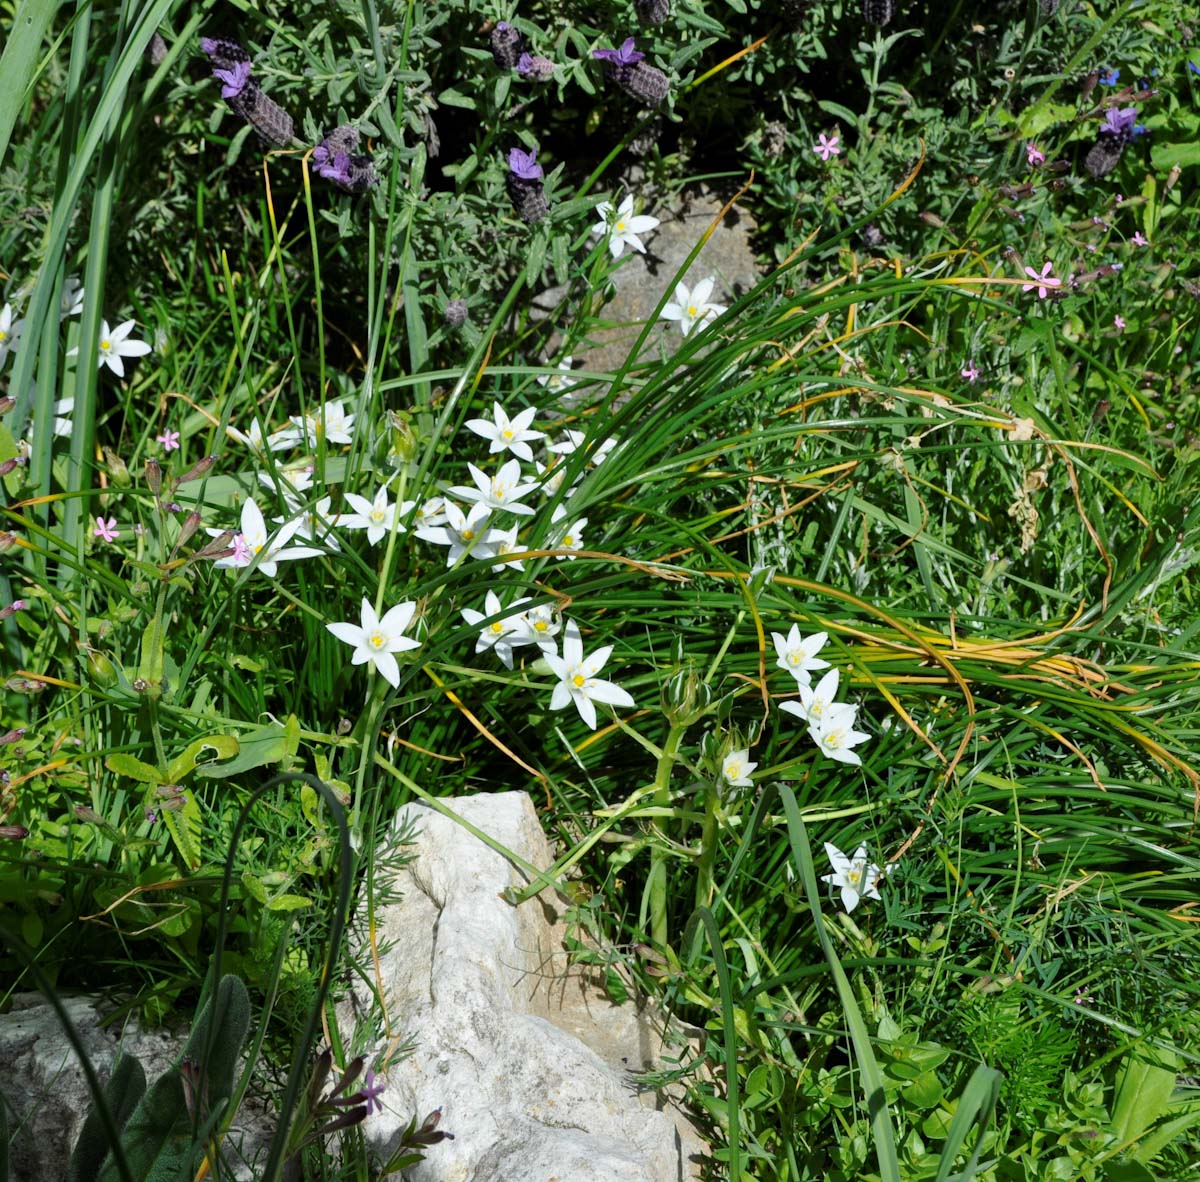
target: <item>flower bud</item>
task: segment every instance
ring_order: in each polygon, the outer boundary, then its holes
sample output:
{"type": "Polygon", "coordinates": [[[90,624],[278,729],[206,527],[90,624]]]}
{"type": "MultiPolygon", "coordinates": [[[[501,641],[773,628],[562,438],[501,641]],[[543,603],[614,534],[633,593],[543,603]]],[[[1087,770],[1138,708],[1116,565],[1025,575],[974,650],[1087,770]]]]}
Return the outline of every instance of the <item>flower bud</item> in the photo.
{"type": "Polygon", "coordinates": [[[14,728],[0,736],[0,745],[8,745],[16,742],[23,738],[26,733],[26,728],[14,728]]]}
{"type": "Polygon", "coordinates": [[[102,688],[110,688],[117,683],[118,677],[114,664],[106,654],[97,650],[89,650],[87,656],[87,669],[89,680],[96,685],[102,688]]]}
{"type": "Polygon", "coordinates": [[[701,677],[695,666],[689,663],[677,669],[665,682],[662,692],[662,708],[672,727],[689,725],[703,715],[712,703],[713,695],[712,689],[701,677]]]}
{"type": "Polygon", "coordinates": [[[2,825],[0,828],[0,839],[23,840],[29,836],[29,831],[25,826],[19,825],[2,825]]]}
{"type": "Polygon", "coordinates": [[[6,553],[16,545],[17,541],[16,535],[9,532],[0,532],[0,554],[6,553]]]}
{"type": "Polygon", "coordinates": [[[27,609],[27,604],[24,600],[18,599],[0,609],[0,620],[6,619],[15,613],[27,609]]]}
{"type": "Polygon", "coordinates": [[[210,472],[218,457],[213,455],[204,458],[175,481],[175,487],[203,478],[210,472]]]}
{"type": "Polygon", "coordinates": [[[490,47],[495,64],[502,69],[513,69],[517,64],[523,50],[523,39],[520,33],[506,21],[499,21],[490,33],[490,47]]]}
{"type": "Polygon", "coordinates": [[[862,16],[865,21],[879,27],[884,27],[890,22],[894,14],[894,0],[862,0],[862,16]]]}
{"type": "Polygon", "coordinates": [[[131,487],[132,481],[125,462],[114,451],[104,446],[103,451],[106,465],[113,482],[118,488],[127,489],[131,487]]]}
{"type": "Polygon", "coordinates": [[[15,398],[6,395],[0,398],[0,416],[6,414],[14,407],[16,402],[15,398]]]}
{"type": "Polygon", "coordinates": [[[507,177],[507,190],[515,212],[520,219],[529,224],[537,223],[545,217],[549,208],[540,179],[527,179],[510,172],[507,177]]]}
{"type": "Polygon", "coordinates": [[[201,514],[197,511],[193,510],[184,519],[179,536],[176,542],[176,548],[185,545],[196,532],[201,522],[201,514]]]}
{"type": "Polygon", "coordinates": [[[404,412],[390,411],[388,416],[391,436],[390,456],[401,463],[410,463],[417,457],[419,442],[408,417],[404,412]]]}
{"type": "Polygon", "coordinates": [[[12,458],[0,463],[0,478],[6,476],[19,466],[20,462],[19,458],[12,458]]]}
{"type": "Polygon", "coordinates": [[[162,468],[156,459],[150,458],[145,461],[144,474],[147,485],[151,492],[156,496],[160,493],[162,484],[162,468]]]}
{"type": "Polygon", "coordinates": [[[447,303],[444,314],[444,321],[447,327],[456,329],[464,325],[469,317],[469,310],[466,301],[458,298],[447,303]]]}
{"type": "Polygon", "coordinates": [[[663,24],[670,15],[671,11],[671,5],[670,0],[634,0],[634,6],[640,21],[645,24],[655,26],[663,24]]]}
{"type": "Polygon", "coordinates": [[[516,68],[519,75],[524,78],[537,82],[548,80],[554,76],[554,63],[545,57],[523,53],[519,59],[516,68]]]}

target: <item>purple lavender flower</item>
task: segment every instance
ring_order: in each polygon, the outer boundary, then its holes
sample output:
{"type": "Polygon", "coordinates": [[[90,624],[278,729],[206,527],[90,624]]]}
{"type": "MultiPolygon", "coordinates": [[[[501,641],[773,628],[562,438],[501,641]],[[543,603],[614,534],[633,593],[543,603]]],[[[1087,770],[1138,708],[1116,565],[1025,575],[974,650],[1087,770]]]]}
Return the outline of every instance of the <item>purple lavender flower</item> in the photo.
{"type": "Polygon", "coordinates": [[[542,167],[536,163],[536,150],[526,152],[519,148],[514,148],[509,151],[508,164],[511,174],[523,180],[541,180],[544,175],[542,167]]]}
{"type": "Polygon", "coordinates": [[[1132,134],[1132,130],[1137,118],[1137,110],[1135,106],[1125,108],[1110,108],[1106,113],[1105,121],[1101,130],[1110,134],[1122,136],[1132,134]]]}
{"type": "Polygon", "coordinates": [[[541,81],[552,77],[554,72],[554,63],[544,57],[525,52],[521,54],[516,66],[516,70],[521,77],[537,81],[541,81]]]}
{"type": "Polygon", "coordinates": [[[249,61],[234,63],[229,69],[217,68],[213,69],[213,76],[223,82],[222,97],[228,99],[240,96],[250,80],[251,66],[249,61]]]}
{"type": "Polygon", "coordinates": [[[208,56],[215,66],[224,69],[230,69],[238,63],[250,61],[249,55],[243,47],[235,42],[223,39],[201,37],[200,42],[201,51],[208,56]]]}
{"type": "Polygon", "coordinates": [[[327,134],[321,144],[313,149],[312,160],[318,175],[349,192],[360,193],[377,183],[378,178],[368,156],[354,153],[360,138],[359,130],[351,124],[342,124],[327,134]]]}
{"type": "Polygon", "coordinates": [[[386,1084],[380,1081],[372,1069],[368,1069],[365,1080],[365,1086],[362,1093],[367,1105],[367,1117],[374,1112],[383,1112],[383,1107],[378,1098],[386,1089],[386,1084]]]}
{"type": "Polygon", "coordinates": [[[635,50],[635,41],[634,37],[628,37],[619,49],[597,49],[592,51],[593,58],[607,61],[619,67],[631,66],[645,57],[643,53],[635,50]]]}

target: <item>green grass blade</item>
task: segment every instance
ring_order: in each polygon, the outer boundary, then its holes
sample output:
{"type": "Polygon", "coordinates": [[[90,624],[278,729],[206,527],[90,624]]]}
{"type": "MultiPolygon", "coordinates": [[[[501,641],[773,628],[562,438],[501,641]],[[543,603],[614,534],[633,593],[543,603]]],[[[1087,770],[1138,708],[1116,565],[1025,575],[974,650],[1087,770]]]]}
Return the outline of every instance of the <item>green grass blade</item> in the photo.
{"type": "Polygon", "coordinates": [[[57,0],[25,0],[18,7],[0,59],[0,166],[2,166],[15,124],[35,74],[44,37],[59,6],[57,0]]]}

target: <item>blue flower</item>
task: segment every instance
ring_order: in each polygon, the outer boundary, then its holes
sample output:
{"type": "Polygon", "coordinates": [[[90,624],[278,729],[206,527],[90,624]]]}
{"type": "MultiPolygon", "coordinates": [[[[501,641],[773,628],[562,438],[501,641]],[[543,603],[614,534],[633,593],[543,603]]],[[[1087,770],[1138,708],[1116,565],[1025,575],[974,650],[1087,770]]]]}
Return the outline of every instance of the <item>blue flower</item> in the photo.
{"type": "Polygon", "coordinates": [[[1118,67],[1108,72],[1100,74],[1099,83],[1104,86],[1115,86],[1119,83],[1120,71],[1118,67]]]}
{"type": "Polygon", "coordinates": [[[1193,61],[1188,61],[1188,70],[1193,73],[1200,75],[1200,65],[1193,61]]]}

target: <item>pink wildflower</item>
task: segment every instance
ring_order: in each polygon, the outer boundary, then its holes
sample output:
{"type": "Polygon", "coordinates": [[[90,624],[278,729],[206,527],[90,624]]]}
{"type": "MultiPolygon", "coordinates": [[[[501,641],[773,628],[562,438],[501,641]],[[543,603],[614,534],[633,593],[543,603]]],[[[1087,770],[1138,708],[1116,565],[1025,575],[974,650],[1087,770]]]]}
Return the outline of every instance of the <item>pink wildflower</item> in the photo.
{"type": "Polygon", "coordinates": [[[961,371],[961,376],[969,382],[973,384],[980,375],[980,372],[974,365],[972,358],[961,371]]]}
{"type": "Polygon", "coordinates": [[[1032,140],[1026,143],[1027,159],[1029,167],[1038,167],[1045,163],[1046,158],[1044,152],[1043,153],[1032,140]]]}
{"type": "Polygon", "coordinates": [[[1118,314],[1114,316],[1114,326],[1119,330],[1124,330],[1126,326],[1126,322],[1123,317],[1118,314]]]}
{"type": "Polygon", "coordinates": [[[180,436],[179,432],[167,429],[161,434],[156,437],[155,441],[161,445],[166,453],[180,448],[180,436]]]}
{"type": "Polygon", "coordinates": [[[820,133],[818,142],[814,147],[814,152],[820,156],[822,160],[826,162],[830,159],[839,155],[841,151],[839,144],[839,134],[835,132],[832,136],[827,137],[824,133],[820,133]]]}
{"type": "Polygon", "coordinates": [[[1024,284],[1022,288],[1023,292],[1028,292],[1036,288],[1038,292],[1038,299],[1046,299],[1049,289],[1061,287],[1062,280],[1051,275],[1052,263],[1047,260],[1040,274],[1032,268],[1027,266],[1024,268],[1026,275],[1035,282],[1024,284]]]}
{"type": "Polygon", "coordinates": [[[116,527],[115,517],[110,518],[106,521],[102,516],[97,516],[93,535],[108,543],[115,541],[119,536],[119,532],[116,527]]]}
{"type": "Polygon", "coordinates": [[[1133,244],[1140,247],[1149,245],[1148,241],[1139,230],[1132,237],[1133,244]]]}

